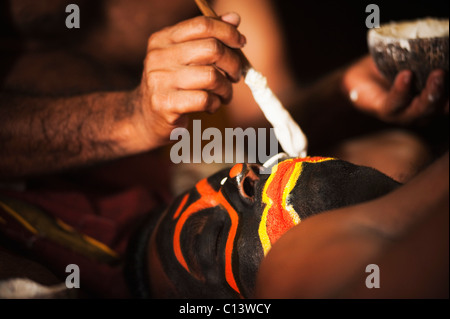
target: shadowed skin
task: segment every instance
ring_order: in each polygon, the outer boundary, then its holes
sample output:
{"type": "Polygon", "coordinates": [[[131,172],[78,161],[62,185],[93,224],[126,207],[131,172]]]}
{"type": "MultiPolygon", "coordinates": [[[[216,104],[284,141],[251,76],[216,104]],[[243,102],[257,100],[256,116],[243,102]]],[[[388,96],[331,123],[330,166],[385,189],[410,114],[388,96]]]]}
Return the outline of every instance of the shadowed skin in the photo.
{"type": "Polygon", "coordinates": [[[236,164],[233,168],[222,170],[206,179],[200,181],[194,188],[179,196],[168,209],[164,211],[155,229],[151,235],[148,251],[148,264],[150,276],[151,296],[158,298],[250,298],[254,295],[256,276],[261,262],[274,243],[288,230],[306,218],[324,211],[355,204],[382,196],[397,188],[400,184],[387,176],[371,168],[355,165],[341,160],[329,158],[309,157],[305,158],[288,159],[270,168],[266,168],[253,164],[236,164]]]}

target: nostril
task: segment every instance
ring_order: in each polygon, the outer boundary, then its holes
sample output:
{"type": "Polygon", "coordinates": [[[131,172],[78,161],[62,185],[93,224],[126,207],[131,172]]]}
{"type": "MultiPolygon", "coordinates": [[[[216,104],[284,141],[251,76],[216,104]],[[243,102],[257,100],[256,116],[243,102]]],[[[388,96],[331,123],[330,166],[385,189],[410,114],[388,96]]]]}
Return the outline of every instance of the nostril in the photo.
{"type": "Polygon", "coordinates": [[[255,176],[256,177],[260,175],[261,171],[263,168],[263,166],[258,164],[249,164],[248,166],[250,170],[255,176]]]}
{"type": "Polygon", "coordinates": [[[234,182],[238,189],[240,197],[248,204],[252,204],[253,203],[256,192],[255,188],[259,179],[261,166],[256,164],[236,164],[230,171],[229,176],[234,182]]]}
{"type": "Polygon", "coordinates": [[[245,179],[244,177],[242,188],[245,196],[251,198],[253,198],[255,194],[255,188],[254,190],[255,184],[253,178],[247,177],[245,179]]]}

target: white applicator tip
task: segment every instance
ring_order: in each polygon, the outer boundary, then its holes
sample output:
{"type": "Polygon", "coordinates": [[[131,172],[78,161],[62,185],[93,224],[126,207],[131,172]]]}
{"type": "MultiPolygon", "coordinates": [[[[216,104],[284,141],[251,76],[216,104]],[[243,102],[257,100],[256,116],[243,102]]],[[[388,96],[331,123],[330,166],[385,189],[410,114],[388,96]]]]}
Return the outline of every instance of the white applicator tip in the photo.
{"type": "Polygon", "coordinates": [[[274,129],[275,134],[283,150],[291,157],[307,157],[307,138],[297,123],[293,119],[287,110],[283,106],[279,100],[268,86],[267,84],[267,80],[261,73],[250,67],[245,77],[245,82],[249,87],[255,100],[260,107],[263,113],[274,129]]]}

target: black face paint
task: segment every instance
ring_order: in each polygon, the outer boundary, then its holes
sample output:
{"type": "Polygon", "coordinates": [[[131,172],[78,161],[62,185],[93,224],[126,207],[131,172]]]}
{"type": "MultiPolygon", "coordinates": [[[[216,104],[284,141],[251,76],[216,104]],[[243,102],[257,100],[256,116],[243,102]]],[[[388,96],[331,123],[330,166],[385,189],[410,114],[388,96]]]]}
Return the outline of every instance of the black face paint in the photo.
{"type": "Polygon", "coordinates": [[[160,259],[166,274],[176,288],[176,298],[241,298],[252,297],[255,287],[257,271],[265,253],[264,239],[261,235],[263,221],[266,229],[271,229],[272,233],[278,236],[294,225],[282,221],[285,217],[288,203],[300,220],[326,210],[336,208],[381,196],[399,185],[391,179],[375,170],[332,159],[317,158],[289,159],[280,163],[272,168],[272,174],[260,174],[258,165],[237,164],[230,170],[223,170],[199,182],[194,188],[178,197],[162,217],[156,231],[156,245],[160,259]],[[263,196],[269,196],[278,203],[270,209],[276,206],[282,214],[273,213],[271,219],[264,220],[264,215],[269,206],[263,196]]]}

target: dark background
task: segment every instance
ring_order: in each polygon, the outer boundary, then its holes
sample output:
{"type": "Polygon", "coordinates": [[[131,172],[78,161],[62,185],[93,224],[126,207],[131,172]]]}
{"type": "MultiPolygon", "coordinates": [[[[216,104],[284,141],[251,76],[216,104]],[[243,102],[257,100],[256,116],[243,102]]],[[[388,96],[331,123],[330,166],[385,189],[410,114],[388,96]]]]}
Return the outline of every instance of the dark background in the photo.
{"type": "Polygon", "coordinates": [[[371,13],[366,13],[366,5],[373,3],[380,7],[380,22],[382,23],[398,20],[406,20],[429,17],[449,18],[449,0],[423,0],[419,1],[403,0],[380,1],[376,0],[368,1],[364,0],[356,1],[323,1],[317,0],[313,1],[297,0],[273,0],[283,25],[287,41],[290,64],[294,69],[297,77],[302,83],[307,83],[315,80],[330,72],[338,67],[343,66],[368,53],[366,38],[368,30],[365,23],[367,16],[371,13]]]}

